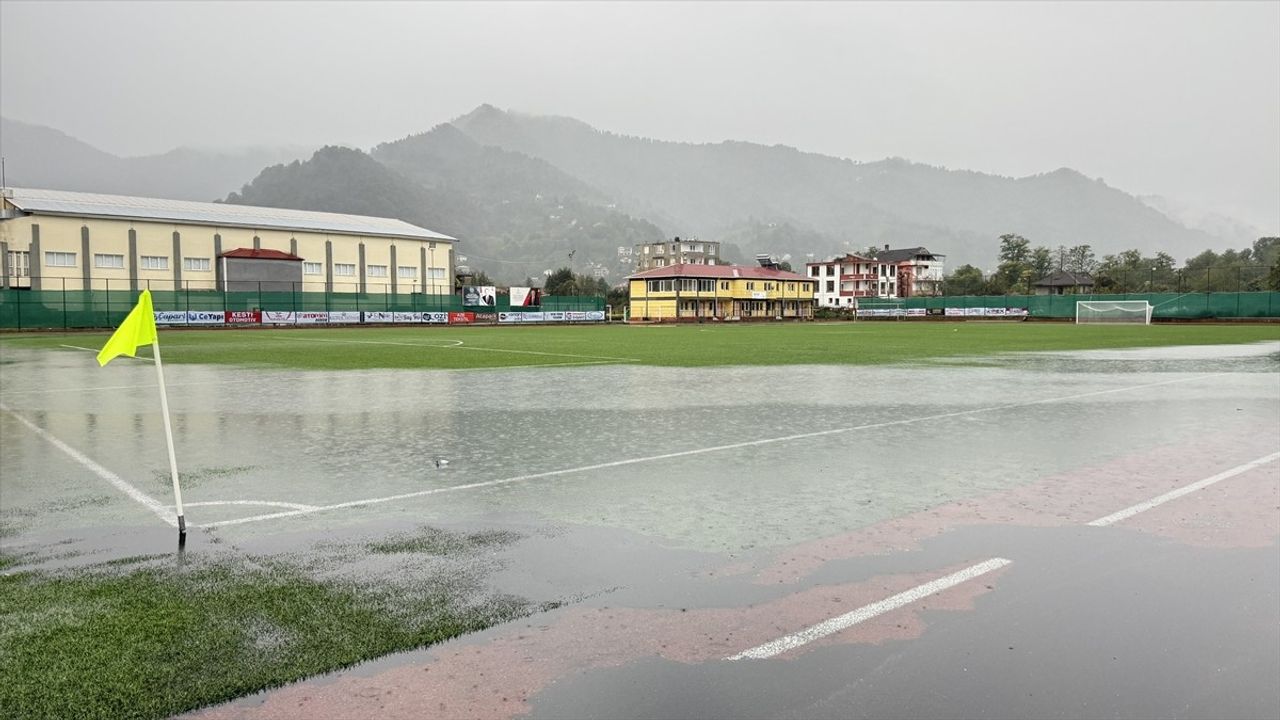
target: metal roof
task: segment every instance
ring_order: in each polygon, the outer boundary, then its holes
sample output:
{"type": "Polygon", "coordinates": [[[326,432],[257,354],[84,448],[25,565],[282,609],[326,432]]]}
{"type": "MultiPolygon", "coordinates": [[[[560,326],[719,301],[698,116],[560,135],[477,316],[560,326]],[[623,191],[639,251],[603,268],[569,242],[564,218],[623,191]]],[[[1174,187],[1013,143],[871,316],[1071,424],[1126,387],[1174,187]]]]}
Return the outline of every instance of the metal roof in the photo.
{"type": "Polygon", "coordinates": [[[423,240],[455,241],[451,237],[395,219],[334,213],[226,204],[39,189],[9,188],[6,199],[17,208],[28,214],[129,219],[176,222],[223,227],[240,227],[258,229],[277,229],[338,234],[394,237],[423,240]]]}

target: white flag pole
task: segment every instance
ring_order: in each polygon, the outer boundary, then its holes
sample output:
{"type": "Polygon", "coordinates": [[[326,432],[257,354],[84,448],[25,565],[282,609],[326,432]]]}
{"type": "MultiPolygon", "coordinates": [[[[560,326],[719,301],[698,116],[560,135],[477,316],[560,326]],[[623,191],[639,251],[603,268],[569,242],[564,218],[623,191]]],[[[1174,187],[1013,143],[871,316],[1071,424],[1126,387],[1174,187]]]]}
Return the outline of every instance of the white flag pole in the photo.
{"type": "Polygon", "coordinates": [[[158,337],[152,345],[159,386],[166,440],[173,487],[180,539],[185,536],[186,530],[182,499],[176,460],[166,389],[163,372],[158,337]]]}

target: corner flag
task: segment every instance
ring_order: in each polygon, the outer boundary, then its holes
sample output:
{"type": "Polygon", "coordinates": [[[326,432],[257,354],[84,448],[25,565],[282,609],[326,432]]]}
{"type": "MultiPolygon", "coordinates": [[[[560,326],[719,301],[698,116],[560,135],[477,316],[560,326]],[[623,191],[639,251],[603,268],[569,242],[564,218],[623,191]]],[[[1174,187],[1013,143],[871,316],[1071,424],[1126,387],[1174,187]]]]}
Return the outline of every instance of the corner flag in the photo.
{"type": "Polygon", "coordinates": [[[149,290],[143,290],[136,305],[97,355],[100,366],[104,366],[113,359],[121,355],[136,357],[137,347],[154,344],[158,340],[152,302],[149,290]]]}
{"type": "Polygon", "coordinates": [[[173,489],[175,499],[176,521],[179,532],[179,547],[181,551],[185,539],[186,527],[165,385],[152,301],[149,290],[143,290],[136,305],[102,348],[97,357],[100,366],[104,366],[113,359],[121,355],[136,357],[137,348],[144,345],[152,345],[157,374],[173,489]]]}

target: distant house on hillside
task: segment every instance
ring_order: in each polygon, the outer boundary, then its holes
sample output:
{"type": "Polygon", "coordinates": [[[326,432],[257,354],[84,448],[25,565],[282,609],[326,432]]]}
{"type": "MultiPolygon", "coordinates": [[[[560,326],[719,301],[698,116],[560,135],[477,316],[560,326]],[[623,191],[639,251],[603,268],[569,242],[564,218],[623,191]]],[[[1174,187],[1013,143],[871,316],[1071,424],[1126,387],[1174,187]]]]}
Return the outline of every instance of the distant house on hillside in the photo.
{"type": "Polygon", "coordinates": [[[910,248],[891,249],[885,244],[885,250],[876,252],[876,259],[882,263],[896,265],[898,269],[898,297],[931,296],[940,295],[944,274],[944,255],[931,252],[923,246],[910,248]]]}
{"type": "Polygon", "coordinates": [[[1037,295],[1087,294],[1092,292],[1095,282],[1089,273],[1078,273],[1065,270],[1056,270],[1033,284],[1037,295]]]}

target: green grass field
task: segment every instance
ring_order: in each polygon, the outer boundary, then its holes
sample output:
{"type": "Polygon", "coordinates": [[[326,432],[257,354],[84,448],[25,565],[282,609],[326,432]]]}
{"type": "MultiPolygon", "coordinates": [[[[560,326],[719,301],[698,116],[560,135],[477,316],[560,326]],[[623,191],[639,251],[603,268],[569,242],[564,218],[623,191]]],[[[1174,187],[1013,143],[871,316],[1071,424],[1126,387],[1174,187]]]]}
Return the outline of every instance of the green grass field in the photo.
{"type": "MultiPolygon", "coordinates": [[[[1078,326],[1067,323],[999,322],[864,322],[854,323],[717,324],[668,326],[408,327],[162,331],[160,338],[166,363],[204,363],[303,369],[425,368],[456,369],[620,362],[665,366],[776,365],[805,364],[875,364],[1013,352],[1238,343],[1280,339],[1280,325],[1234,325],[1186,324],[1139,326],[1078,326]]],[[[19,347],[54,347],[70,345],[96,349],[106,341],[107,333],[0,335],[0,345],[19,347]]]]}

